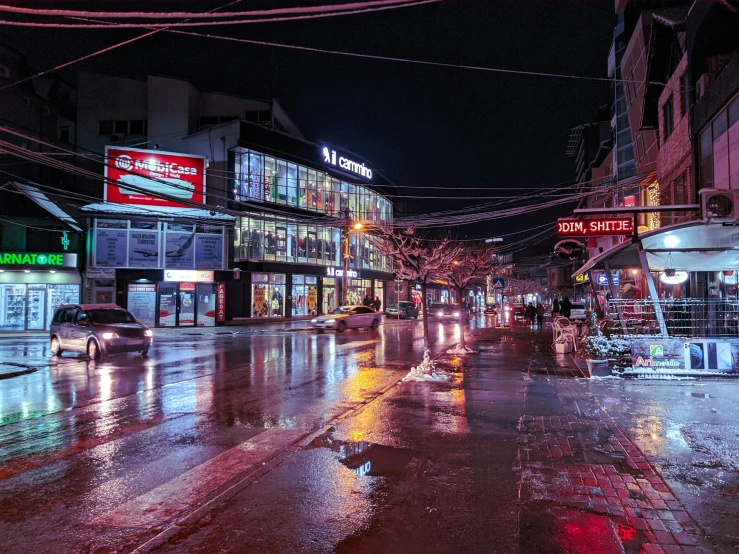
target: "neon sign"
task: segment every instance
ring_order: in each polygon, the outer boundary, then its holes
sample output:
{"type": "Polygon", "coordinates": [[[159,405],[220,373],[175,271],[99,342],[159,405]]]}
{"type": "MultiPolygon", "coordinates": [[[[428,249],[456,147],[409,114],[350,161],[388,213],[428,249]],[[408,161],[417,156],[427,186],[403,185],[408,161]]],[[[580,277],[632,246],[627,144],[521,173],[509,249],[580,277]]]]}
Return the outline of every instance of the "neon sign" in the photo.
{"type": "Polygon", "coordinates": [[[340,167],[353,173],[360,175],[366,179],[371,180],[373,174],[372,170],[363,163],[356,162],[342,155],[337,156],[337,152],[327,147],[323,147],[322,150],[323,161],[328,164],[340,167]]]}
{"type": "MultiPolygon", "coordinates": [[[[332,267],[327,267],[327,276],[332,277],[343,277],[344,271],[343,269],[339,269],[332,267]]],[[[359,278],[361,272],[351,269],[347,269],[347,278],[359,278]]]]}
{"type": "Polygon", "coordinates": [[[70,241],[67,233],[65,232],[64,232],[61,238],[61,243],[65,251],[69,249],[70,243],[70,241]]]}
{"type": "Polygon", "coordinates": [[[633,233],[633,220],[630,218],[614,218],[610,219],[599,219],[583,220],[565,219],[557,221],[557,232],[559,236],[566,237],[600,236],[619,235],[629,235],[633,233]]]}
{"type": "Polygon", "coordinates": [[[0,253],[0,262],[2,265],[25,266],[47,266],[64,267],[64,254],[34,253],[6,253],[0,253]]]}

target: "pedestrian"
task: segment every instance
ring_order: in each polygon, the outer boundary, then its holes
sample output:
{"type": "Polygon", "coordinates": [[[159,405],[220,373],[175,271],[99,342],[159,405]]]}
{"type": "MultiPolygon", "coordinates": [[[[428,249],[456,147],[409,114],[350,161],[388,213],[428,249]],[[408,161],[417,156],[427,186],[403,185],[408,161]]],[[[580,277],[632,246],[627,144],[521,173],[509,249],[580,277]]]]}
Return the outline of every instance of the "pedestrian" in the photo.
{"type": "Polygon", "coordinates": [[[363,305],[368,307],[372,306],[373,303],[371,298],[366,294],[362,302],[363,305]]]}
{"type": "Polygon", "coordinates": [[[528,306],[526,307],[525,314],[527,323],[529,327],[533,328],[534,323],[534,319],[536,316],[536,309],[533,304],[534,303],[529,302],[528,306]]]}
{"type": "Polygon", "coordinates": [[[372,306],[375,310],[375,311],[379,312],[382,304],[378,296],[375,296],[375,298],[373,302],[372,301],[372,306]]]}
{"type": "Polygon", "coordinates": [[[560,306],[560,309],[563,317],[569,318],[571,314],[571,312],[572,304],[567,296],[565,296],[560,306]]]}
{"type": "Polygon", "coordinates": [[[558,298],[554,298],[552,305],[552,321],[554,321],[558,316],[560,312],[560,303],[558,298]]]}
{"type": "Polygon", "coordinates": [[[540,303],[542,302],[537,302],[536,308],[537,318],[537,326],[539,329],[543,328],[544,306],[540,303]]]}

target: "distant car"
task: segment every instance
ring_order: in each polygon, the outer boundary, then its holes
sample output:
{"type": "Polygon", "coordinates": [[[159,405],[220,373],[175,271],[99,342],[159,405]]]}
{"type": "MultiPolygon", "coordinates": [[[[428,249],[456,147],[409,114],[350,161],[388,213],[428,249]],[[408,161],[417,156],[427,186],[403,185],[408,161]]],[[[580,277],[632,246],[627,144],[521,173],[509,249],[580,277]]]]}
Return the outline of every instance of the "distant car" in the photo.
{"type": "Polygon", "coordinates": [[[525,306],[522,304],[515,304],[513,307],[513,315],[514,319],[524,319],[525,317],[525,306]]]}
{"type": "Polygon", "coordinates": [[[342,332],[349,328],[361,328],[366,327],[374,330],[378,328],[380,323],[381,314],[370,307],[358,305],[351,305],[349,306],[342,306],[332,311],[331,313],[320,316],[311,320],[312,326],[320,333],[326,330],[334,330],[338,332],[342,332]]]}
{"type": "Polygon", "coordinates": [[[92,360],[108,354],[123,352],[137,352],[146,357],[152,343],[153,332],[145,325],[137,321],[129,312],[115,304],[75,304],[57,306],[50,328],[50,348],[53,355],[61,356],[64,350],[86,352],[92,360]]]}
{"type": "Polygon", "coordinates": [[[484,314],[491,315],[496,315],[498,312],[497,306],[494,304],[486,304],[485,308],[484,309],[484,314]]]}
{"type": "Polygon", "coordinates": [[[586,320],[587,309],[584,303],[572,303],[570,315],[570,319],[586,320]]]}
{"type": "Polygon", "coordinates": [[[459,322],[460,312],[465,323],[469,322],[470,316],[469,310],[465,307],[459,304],[433,303],[429,308],[429,315],[436,320],[459,322]]]}
{"type": "Polygon", "coordinates": [[[389,318],[401,319],[412,318],[418,319],[419,311],[415,303],[408,301],[401,301],[392,305],[385,309],[385,316],[389,318]]]}

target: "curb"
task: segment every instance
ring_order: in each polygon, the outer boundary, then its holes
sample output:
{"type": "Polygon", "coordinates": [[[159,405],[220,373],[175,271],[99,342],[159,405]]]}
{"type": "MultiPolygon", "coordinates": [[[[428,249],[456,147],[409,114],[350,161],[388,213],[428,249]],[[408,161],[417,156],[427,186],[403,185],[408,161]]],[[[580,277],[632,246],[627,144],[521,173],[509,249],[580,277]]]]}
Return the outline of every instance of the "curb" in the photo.
{"type": "Polygon", "coordinates": [[[16,371],[0,373],[0,380],[9,379],[15,377],[26,375],[37,372],[39,368],[23,364],[10,362],[0,362],[0,365],[4,365],[9,366],[23,368],[16,371]]]}

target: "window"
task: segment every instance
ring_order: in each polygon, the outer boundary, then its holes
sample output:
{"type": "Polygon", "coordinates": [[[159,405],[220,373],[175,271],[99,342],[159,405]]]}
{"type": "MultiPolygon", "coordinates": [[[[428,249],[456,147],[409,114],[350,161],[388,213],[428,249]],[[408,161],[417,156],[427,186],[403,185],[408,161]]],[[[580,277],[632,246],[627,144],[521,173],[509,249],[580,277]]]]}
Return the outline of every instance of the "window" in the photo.
{"type": "Polygon", "coordinates": [[[114,133],[114,122],[111,120],[99,120],[99,135],[108,135],[114,133]]]}
{"type": "Polygon", "coordinates": [[[700,188],[713,188],[714,179],[713,178],[713,146],[712,131],[711,124],[700,133],[700,141],[699,176],[700,188]]]}
{"type": "Polygon", "coordinates": [[[130,120],[130,133],[137,135],[145,135],[145,120],[130,120]]]}
{"type": "Polygon", "coordinates": [[[60,133],[59,137],[60,141],[67,143],[71,142],[70,141],[70,130],[69,126],[60,126],[60,133]]]}
{"type": "Polygon", "coordinates": [[[674,128],[673,98],[673,95],[670,95],[665,103],[662,108],[663,116],[663,126],[664,134],[663,143],[670,136],[674,128]]]}
{"type": "Polygon", "coordinates": [[[200,118],[200,126],[217,125],[218,123],[218,119],[220,119],[216,116],[206,116],[200,118]]]}
{"type": "Polygon", "coordinates": [[[729,106],[729,127],[733,126],[733,125],[739,121],[739,96],[737,96],[731,103],[729,106]]]}
{"type": "Polygon", "coordinates": [[[686,175],[682,174],[676,179],[674,184],[675,202],[676,205],[681,205],[686,203],[686,175]]]}
{"type": "Polygon", "coordinates": [[[681,115],[684,115],[687,111],[690,105],[690,87],[689,74],[686,72],[681,76],[680,81],[681,92],[680,95],[680,107],[681,115]]]}
{"type": "Polygon", "coordinates": [[[114,123],[114,130],[113,132],[117,134],[127,134],[128,132],[128,121],[126,120],[116,120],[114,123]]]}

